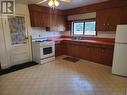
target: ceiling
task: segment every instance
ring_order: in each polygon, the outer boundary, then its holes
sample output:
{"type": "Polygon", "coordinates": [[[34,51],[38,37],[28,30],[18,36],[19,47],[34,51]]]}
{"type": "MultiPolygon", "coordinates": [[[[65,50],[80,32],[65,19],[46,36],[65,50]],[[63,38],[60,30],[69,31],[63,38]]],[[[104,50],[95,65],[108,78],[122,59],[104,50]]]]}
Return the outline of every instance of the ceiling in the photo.
{"type": "MultiPolygon", "coordinates": [[[[98,3],[107,1],[109,0],[71,0],[71,2],[70,3],[66,3],[59,0],[58,0],[60,4],[59,5],[57,8],[58,9],[65,10],[66,9],[70,9],[82,6],[87,5],[98,3]]],[[[29,4],[37,4],[35,3],[42,1],[40,0],[27,0],[29,4]]],[[[48,4],[49,1],[41,4],[40,5],[49,7],[48,4]]]]}

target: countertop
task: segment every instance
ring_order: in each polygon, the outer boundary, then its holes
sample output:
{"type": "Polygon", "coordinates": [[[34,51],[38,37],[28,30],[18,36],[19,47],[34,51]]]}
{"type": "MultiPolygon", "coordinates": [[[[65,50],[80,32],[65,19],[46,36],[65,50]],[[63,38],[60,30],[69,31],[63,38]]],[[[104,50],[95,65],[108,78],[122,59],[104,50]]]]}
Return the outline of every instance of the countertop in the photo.
{"type": "Polygon", "coordinates": [[[49,40],[53,40],[57,42],[55,43],[58,43],[62,41],[76,42],[80,43],[83,44],[81,43],[90,44],[101,45],[105,45],[114,47],[114,42],[103,41],[93,40],[75,40],[71,38],[52,38],[49,40]]]}

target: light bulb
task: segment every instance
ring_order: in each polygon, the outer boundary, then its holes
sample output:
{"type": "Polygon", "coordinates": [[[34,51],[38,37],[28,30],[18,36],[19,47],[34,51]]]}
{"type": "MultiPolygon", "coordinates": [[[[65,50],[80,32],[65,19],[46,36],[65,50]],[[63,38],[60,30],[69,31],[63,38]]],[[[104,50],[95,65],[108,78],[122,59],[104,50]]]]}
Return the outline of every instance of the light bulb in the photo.
{"type": "Polygon", "coordinates": [[[59,2],[56,0],[54,2],[55,6],[59,6],[59,2]]]}
{"type": "Polygon", "coordinates": [[[52,7],[54,3],[53,0],[49,0],[51,1],[47,4],[51,7],[52,7]]]}

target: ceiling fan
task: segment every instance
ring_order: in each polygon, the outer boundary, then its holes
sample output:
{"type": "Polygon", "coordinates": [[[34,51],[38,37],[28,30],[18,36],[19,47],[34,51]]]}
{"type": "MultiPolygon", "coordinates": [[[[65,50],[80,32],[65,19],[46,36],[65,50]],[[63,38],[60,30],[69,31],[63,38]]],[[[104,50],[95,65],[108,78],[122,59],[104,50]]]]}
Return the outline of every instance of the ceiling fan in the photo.
{"type": "Polygon", "coordinates": [[[72,1],[70,0],[42,0],[42,1],[35,3],[37,4],[41,4],[45,2],[49,1],[48,4],[51,8],[54,8],[60,5],[59,4],[60,1],[69,3],[70,2],[72,1]]]}

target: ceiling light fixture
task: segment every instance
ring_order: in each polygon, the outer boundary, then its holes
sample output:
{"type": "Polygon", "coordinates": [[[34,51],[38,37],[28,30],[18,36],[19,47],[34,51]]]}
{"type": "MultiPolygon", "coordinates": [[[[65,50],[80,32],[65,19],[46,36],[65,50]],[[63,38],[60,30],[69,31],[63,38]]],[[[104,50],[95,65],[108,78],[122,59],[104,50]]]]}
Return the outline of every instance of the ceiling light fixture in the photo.
{"type": "Polygon", "coordinates": [[[55,8],[55,7],[59,6],[59,2],[56,0],[50,0],[48,4],[51,8],[55,8]]]}

